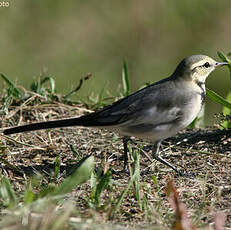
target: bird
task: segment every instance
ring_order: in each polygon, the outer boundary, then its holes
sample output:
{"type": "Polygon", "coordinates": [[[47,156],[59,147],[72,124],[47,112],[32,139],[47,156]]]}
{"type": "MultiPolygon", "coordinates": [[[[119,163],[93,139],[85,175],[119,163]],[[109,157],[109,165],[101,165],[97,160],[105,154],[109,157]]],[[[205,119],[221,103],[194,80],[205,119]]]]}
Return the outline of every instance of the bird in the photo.
{"type": "Polygon", "coordinates": [[[130,137],[136,137],[153,143],[152,152],[153,158],[171,168],[179,174],[181,171],[164,159],[160,154],[159,148],[162,140],[175,135],[181,130],[185,128],[196,118],[204,103],[206,92],[205,83],[207,76],[217,68],[229,64],[225,62],[218,62],[211,58],[205,55],[192,55],[183,59],[178,65],[173,73],[168,77],[141,89],[136,92],[113,103],[97,111],[78,117],[49,121],[29,124],[5,129],[3,132],[6,135],[36,130],[75,126],[79,126],[97,128],[110,130],[118,133],[123,136],[124,154],[124,165],[123,169],[126,170],[128,159],[127,153],[128,149],[127,145],[130,137]]]}

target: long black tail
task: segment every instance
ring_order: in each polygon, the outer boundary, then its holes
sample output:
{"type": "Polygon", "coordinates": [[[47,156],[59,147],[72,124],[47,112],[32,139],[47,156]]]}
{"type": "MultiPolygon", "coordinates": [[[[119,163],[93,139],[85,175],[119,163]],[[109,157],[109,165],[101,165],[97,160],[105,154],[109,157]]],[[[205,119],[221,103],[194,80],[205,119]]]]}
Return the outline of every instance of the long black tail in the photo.
{"type": "Polygon", "coordinates": [[[75,118],[71,118],[58,120],[43,122],[30,124],[11,128],[5,129],[3,132],[5,135],[29,131],[47,129],[52,128],[56,128],[74,126],[96,127],[105,127],[112,126],[120,124],[124,120],[120,118],[122,118],[126,117],[126,113],[125,116],[124,113],[118,114],[111,114],[110,109],[114,109],[114,105],[106,107],[103,110],[95,112],[75,118]]]}
{"type": "Polygon", "coordinates": [[[64,119],[51,121],[36,123],[21,126],[5,129],[3,132],[5,135],[29,131],[46,129],[53,128],[63,127],[76,126],[80,126],[85,125],[86,119],[82,119],[85,117],[83,116],[84,117],[74,118],[64,119]]]}

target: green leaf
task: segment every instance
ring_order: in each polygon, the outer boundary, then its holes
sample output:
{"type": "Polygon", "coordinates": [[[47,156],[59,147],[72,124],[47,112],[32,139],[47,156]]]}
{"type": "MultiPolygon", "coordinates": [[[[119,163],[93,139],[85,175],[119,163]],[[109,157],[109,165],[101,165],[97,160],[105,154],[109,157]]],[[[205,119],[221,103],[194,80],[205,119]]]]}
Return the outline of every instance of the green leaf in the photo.
{"type": "Polygon", "coordinates": [[[98,98],[97,105],[100,106],[104,106],[103,101],[104,95],[107,87],[107,83],[106,85],[105,83],[98,96],[98,98]]]}
{"type": "Polygon", "coordinates": [[[231,103],[219,95],[213,91],[207,88],[206,87],[207,95],[211,100],[212,100],[230,109],[231,109],[231,103]]]}
{"type": "Polygon", "coordinates": [[[0,75],[5,82],[7,83],[10,88],[10,90],[12,93],[12,94],[18,98],[23,96],[23,92],[17,88],[15,84],[3,74],[1,72],[0,75]]]}
{"type": "Polygon", "coordinates": [[[128,96],[130,93],[130,83],[129,78],[128,69],[126,61],[124,61],[123,64],[122,76],[122,80],[123,90],[124,96],[128,96]]]}
{"type": "MultiPolygon", "coordinates": [[[[224,107],[223,110],[223,114],[226,115],[231,115],[231,109],[227,108],[229,107],[224,107]]],[[[227,96],[226,99],[227,101],[231,103],[231,91],[230,91],[227,96]]]]}
{"type": "Polygon", "coordinates": [[[110,170],[108,170],[103,176],[99,182],[96,188],[95,195],[95,203],[98,207],[100,203],[100,198],[101,194],[107,187],[111,179],[112,175],[110,170]]]}
{"type": "Polygon", "coordinates": [[[16,206],[17,201],[16,196],[12,187],[8,179],[4,177],[1,178],[0,194],[1,200],[2,200],[4,205],[11,208],[16,206]]]}
{"type": "Polygon", "coordinates": [[[37,81],[35,80],[31,83],[30,88],[32,92],[39,93],[40,91],[40,77],[37,81]]]}
{"type": "Polygon", "coordinates": [[[36,201],[36,194],[34,193],[29,189],[28,188],[25,192],[24,199],[24,203],[27,204],[32,203],[35,199],[36,201]]]}
{"type": "Polygon", "coordinates": [[[78,160],[82,159],[81,158],[77,150],[74,145],[71,144],[70,147],[72,152],[75,156],[77,159],[78,160]]]}
{"type": "Polygon", "coordinates": [[[93,170],[93,174],[92,172],[90,179],[91,192],[90,197],[92,200],[95,199],[95,195],[97,186],[97,176],[95,172],[93,170]]]}
{"type": "Polygon", "coordinates": [[[55,178],[58,178],[60,170],[60,161],[59,156],[56,156],[55,167],[55,178]]]}
{"type": "Polygon", "coordinates": [[[136,176],[134,182],[134,184],[135,196],[139,204],[140,208],[142,207],[140,195],[140,155],[138,151],[136,149],[134,152],[133,150],[134,164],[134,175],[136,176]]]}
{"type": "Polygon", "coordinates": [[[227,62],[229,62],[227,60],[229,59],[221,52],[219,51],[218,50],[217,54],[222,61],[227,62]]]}
{"type": "Polygon", "coordinates": [[[217,53],[219,57],[223,62],[226,62],[230,65],[225,65],[229,68],[230,74],[230,80],[231,78],[231,59],[230,59],[225,55],[221,52],[219,50],[217,53]]]}
{"type": "Polygon", "coordinates": [[[52,194],[53,195],[62,195],[72,191],[75,188],[79,185],[85,182],[89,179],[92,172],[94,168],[94,157],[92,156],[88,156],[83,159],[82,159],[74,173],[68,177],[56,188],[52,194]]]}
{"type": "Polygon", "coordinates": [[[35,198],[37,199],[35,200],[40,200],[38,199],[42,198],[53,195],[54,191],[55,192],[57,188],[54,184],[48,184],[47,186],[41,189],[35,198]]]}
{"type": "MultiPolygon", "coordinates": [[[[228,129],[231,128],[231,123],[228,119],[224,121],[221,126],[224,128],[228,129]]],[[[231,109],[227,108],[228,107],[223,107],[223,115],[226,116],[231,116],[231,109]]],[[[226,99],[227,101],[231,102],[231,91],[230,91],[227,96],[226,99]]]]}
{"type": "Polygon", "coordinates": [[[48,80],[50,86],[50,90],[52,94],[55,93],[55,82],[54,78],[53,78],[49,76],[47,77],[46,77],[41,81],[41,85],[45,84],[48,80]]]}
{"type": "Polygon", "coordinates": [[[156,190],[157,194],[160,195],[160,189],[157,177],[154,175],[152,176],[151,177],[151,178],[153,182],[154,186],[154,190],[156,190]]]}

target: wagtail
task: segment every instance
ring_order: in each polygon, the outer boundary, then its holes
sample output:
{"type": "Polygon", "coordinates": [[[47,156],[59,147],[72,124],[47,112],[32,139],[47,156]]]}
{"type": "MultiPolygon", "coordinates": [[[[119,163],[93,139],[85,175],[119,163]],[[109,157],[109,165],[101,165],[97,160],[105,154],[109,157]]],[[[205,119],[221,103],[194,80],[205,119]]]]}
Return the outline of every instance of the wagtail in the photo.
{"type": "Polygon", "coordinates": [[[178,169],[162,158],[159,153],[159,147],[162,140],[174,135],[179,131],[187,127],[197,116],[201,109],[204,102],[206,92],[205,85],[205,81],[209,74],[218,67],[229,64],[224,62],[220,63],[205,55],[192,55],[182,60],[171,76],[148,86],[100,110],[80,117],[57,120],[31,124],[5,129],[3,134],[11,134],[35,130],[73,126],[79,126],[99,128],[103,128],[117,132],[124,136],[123,142],[124,144],[124,170],[127,165],[127,145],[128,137],[132,136],[150,141],[154,143],[153,148],[153,157],[157,160],[170,167],[178,173],[178,169]]]}

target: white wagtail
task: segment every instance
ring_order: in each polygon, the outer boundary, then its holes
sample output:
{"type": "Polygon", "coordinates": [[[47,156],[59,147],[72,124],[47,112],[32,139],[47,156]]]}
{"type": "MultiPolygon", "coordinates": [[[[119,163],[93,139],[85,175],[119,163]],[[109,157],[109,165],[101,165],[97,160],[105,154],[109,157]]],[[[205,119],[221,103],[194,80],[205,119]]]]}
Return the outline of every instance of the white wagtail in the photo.
{"type": "Polygon", "coordinates": [[[153,150],[153,157],[157,160],[170,167],[175,171],[180,172],[175,167],[165,160],[159,155],[159,147],[162,140],[172,136],[189,125],[197,116],[204,102],[205,96],[205,81],[209,74],[218,67],[229,63],[220,63],[205,55],[192,55],[182,60],[174,72],[171,76],[148,86],[100,110],[80,117],[37,123],[5,129],[3,134],[10,134],[28,131],[71,126],[79,126],[103,128],[117,132],[124,136],[124,170],[127,164],[127,137],[132,136],[148,140],[154,143],[153,150]]]}

